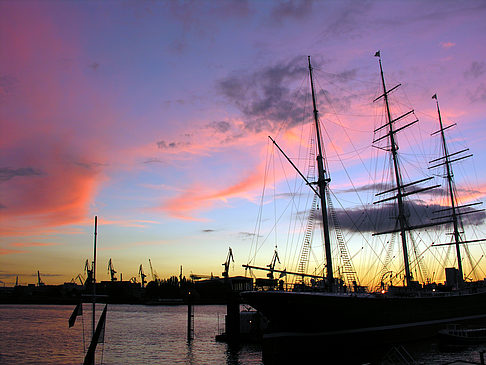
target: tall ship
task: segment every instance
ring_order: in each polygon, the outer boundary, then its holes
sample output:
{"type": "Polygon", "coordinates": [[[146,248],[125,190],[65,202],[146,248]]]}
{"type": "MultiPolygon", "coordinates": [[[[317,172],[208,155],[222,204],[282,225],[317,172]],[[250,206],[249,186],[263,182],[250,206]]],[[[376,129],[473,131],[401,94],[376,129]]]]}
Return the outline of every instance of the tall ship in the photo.
{"type": "MultiPolygon", "coordinates": [[[[244,301],[262,313],[269,321],[269,329],[264,339],[270,351],[281,354],[279,361],[286,360],[290,352],[301,354],[313,348],[317,351],[338,350],[342,354],[359,345],[363,348],[385,343],[396,343],[428,336],[440,327],[452,322],[477,321],[486,319],[486,282],[482,280],[471,280],[463,265],[465,254],[473,267],[478,265],[482,257],[470,258],[468,245],[481,243],[484,239],[466,239],[462,217],[483,214],[474,206],[481,203],[461,203],[455,183],[453,168],[455,162],[471,156],[466,149],[450,152],[445,133],[452,125],[445,126],[442,120],[437,95],[433,95],[437,110],[438,129],[433,138],[439,137],[440,157],[430,160],[429,171],[442,167],[443,185],[432,183],[433,176],[410,181],[403,168],[399,153],[398,134],[419,121],[412,110],[397,116],[392,112],[390,96],[400,84],[389,89],[385,81],[380,52],[376,52],[380,69],[381,94],[373,101],[384,106],[384,123],[375,129],[373,145],[386,155],[391,167],[387,171],[389,182],[382,185],[385,189],[375,195],[374,203],[386,205],[384,210],[393,216],[377,222],[374,237],[388,235],[392,238],[385,242],[399,248],[401,263],[397,273],[387,269],[393,254],[383,247],[382,269],[376,272],[375,287],[366,287],[361,285],[338,223],[332,209],[329,174],[324,149],[321,124],[317,107],[314,76],[309,56],[308,71],[312,99],[315,161],[317,166],[316,181],[310,181],[309,176],[299,170],[272,138],[272,142],[296,170],[314,196],[309,223],[301,229],[306,235],[299,254],[299,260],[295,270],[274,268],[279,259],[277,249],[269,266],[259,266],[252,262],[242,266],[253,272],[263,270],[268,278],[256,280],[261,290],[249,291],[241,294],[244,301]],[[444,266],[446,280],[440,283],[434,282],[432,272],[420,283],[417,271],[422,267],[424,253],[441,248],[453,256],[453,265],[444,266]],[[324,263],[321,272],[308,273],[304,270],[309,260],[311,229],[321,225],[324,251],[324,263]],[[416,206],[410,200],[419,193],[428,193],[431,197],[437,189],[446,192],[447,200],[435,205],[438,209],[432,213],[432,218],[413,217],[416,206]],[[423,251],[417,252],[413,234],[422,230],[446,231],[450,242],[431,242],[423,251]],[[290,275],[299,278],[290,289],[284,282],[290,275]],[[334,266],[338,260],[341,264],[337,271],[334,266]],[[340,257],[333,259],[333,253],[340,257]]],[[[366,270],[363,264],[359,270],[366,270]]]]}

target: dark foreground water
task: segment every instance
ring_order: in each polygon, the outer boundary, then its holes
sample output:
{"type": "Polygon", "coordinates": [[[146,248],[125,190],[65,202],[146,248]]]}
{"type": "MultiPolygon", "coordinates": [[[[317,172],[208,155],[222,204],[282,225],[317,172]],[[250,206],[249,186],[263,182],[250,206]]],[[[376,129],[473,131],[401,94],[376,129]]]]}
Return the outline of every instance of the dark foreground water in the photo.
{"type": "MultiPolygon", "coordinates": [[[[108,309],[104,344],[99,344],[96,363],[111,364],[245,364],[262,364],[261,349],[257,346],[246,345],[236,348],[215,341],[215,337],[223,324],[226,306],[194,306],[194,340],[187,342],[187,306],[150,306],[128,305],[109,305],[108,309]]],[[[0,305],[0,364],[82,364],[85,350],[88,346],[88,336],[91,330],[91,304],[84,304],[84,315],[78,318],[74,327],[68,329],[68,319],[75,306],[39,305],[0,305]],[[83,345],[83,332],[86,339],[83,345]]],[[[101,312],[103,305],[97,305],[98,317],[101,312]]]]}
{"type": "MultiPolygon", "coordinates": [[[[148,364],[262,364],[262,355],[260,345],[243,345],[236,347],[215,341],[215,337],[222,328],[226,311],[226,306],[194,306],[194,340],[187,342],[187,306],[178,306],[109,305],[104,344],[99,344],[97,352],[97,364],[148,364]]],[[[68,319],[75,306],[41,305],[0,305],[0,364],[82,364],[91,329],[91,304],[84,304],[84,316],[78,318],[74,327],[68,329],[68,319]]],[[[464,360],[479,363],[479,347],[460,352],[441,352],[433,342],[411,347],[407,345],[405,349],[413,358],[416,364],[447,364],[457,360],[464,360]]],[[[403,349],[399,352],[389,353],[380,364],[406,364],[402,357],[403,349]]],[[[317,363],[322,364],[329,364],[324,355],[317,363]]],[[[103,306],[98,304],[97,309],[99,317],[103,306]]]]}

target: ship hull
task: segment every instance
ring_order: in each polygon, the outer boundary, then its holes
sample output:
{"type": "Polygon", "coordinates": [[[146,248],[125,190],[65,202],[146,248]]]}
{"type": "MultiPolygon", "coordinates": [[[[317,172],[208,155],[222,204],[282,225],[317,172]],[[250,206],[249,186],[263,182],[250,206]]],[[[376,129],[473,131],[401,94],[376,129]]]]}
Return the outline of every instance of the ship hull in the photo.
{"type": "Polygon", "coordinates": [[[261,291],[257,292],[245,292],[241,294],[244,302],[259,310],[270,322],[270,332],[285,332],[318,333],[330,331],[352,330],[377,327],[401,325],[424,322],[437,321],[443,323],[447,323],[463,317],[486,315],[486,291],[460,295],[439,294],[427,296],[405,297],[395,297],[384,295],[360,294],[353,295],[347,294],[317,293],[308,292],[261,291]]]}
{"type": "Polygon", "coordinates": [[[282,364],[309,361],[319,354],[325,353],[329,363],[351,364],[378,361],[404,344],[417,341],[423,344],[433,337],[448,323],[486,322],[486,292],[460,295],[437,295],[426,297],[388,297],[384,295],[359,294],[355,295],[322,293],[298,293],[278,291],[242,292],[243,301],[261,312],[269,321],[268,331],[263,337],[263,358],[265,364],[282,364]]]}

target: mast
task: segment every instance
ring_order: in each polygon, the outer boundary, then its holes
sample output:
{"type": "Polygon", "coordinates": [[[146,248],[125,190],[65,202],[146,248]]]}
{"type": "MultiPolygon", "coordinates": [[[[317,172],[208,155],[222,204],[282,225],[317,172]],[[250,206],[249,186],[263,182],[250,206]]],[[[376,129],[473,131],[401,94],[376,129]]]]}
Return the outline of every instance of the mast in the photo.
{"type": "Polygon", "coordinates": [[[398,217],[402,246],[404,264],[405,268],[405,275],[406,285],[409,286],[412,280],[409,261],[406,234],[407,221],[406,220],[403,198],[402,180],[399,167],[398,156],[398,146],[395,141],[395,133],[388,100],[388,92],[386,87],[382,65],[380,56],[379,61],[380,71],[387,116],[387,123],[389,127],[389,136],[394,169],[395,181],[397,191],[398,217]]]}
{"type": "Polygon", "coordinates": [[[463,280],[463,272],[461,255],[460,248],[460,236],[458,224],[458,218],[456,204],[456,199],[454,195],[455,189],[453,178],[453,175],[450,158],[447,147],[443,125],[441,118],[440,110],[438,100],[436,94],[432,97],[436,100],[437,109],[441,135],[441,139],[445,161],[446,170],[446,174],[448,185],[452,219],[454,232],[453,233],[456,250],[456,254],[458,263],[459,279],[459,286],[462,286],[463,280]]]}
{"type": "Polygon", "coordinates": [[[313,80],[312,68],[310,60],[310,56],[308,56],[308,63],[313,105],[313,111],[316,130],[316,135],[318,150],[317,160],[318,170],[318,179],[317,184],[319,189],[319,193],[321,203],[322,221],[324,229],[324,240],[326,259],[327,280],[332,290],[334,283],[331,250],[331,246],[328,221],[327,210],[326,190],[327,186],[330,181],[330,178],[326,177],[326,171],[324,168],[320,130],[318,118],[318,111],[316,105],[316,103],[313,80]]]}
{"type": "Polygon", "coordinates": [[[94,248],[93,263],[92,267],[93,277],[93,284],[92,315],[92,337],[94,336],[95,332],[95,315],[96,293],[96,254],[97,232],[97,216],[95,216],[94,226],[94,248]]]}

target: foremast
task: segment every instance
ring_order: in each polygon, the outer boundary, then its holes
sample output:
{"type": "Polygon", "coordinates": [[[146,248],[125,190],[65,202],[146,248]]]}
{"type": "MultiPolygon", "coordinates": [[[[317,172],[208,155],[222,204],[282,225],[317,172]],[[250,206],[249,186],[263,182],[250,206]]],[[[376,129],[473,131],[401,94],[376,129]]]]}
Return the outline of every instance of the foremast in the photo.
{"type": "Polygon", "coordinates": [[[312,68],[310,60],[310,56],[308,56],[308,63],[313,106],[313,112],[316,130],[316,135],[318,152],[316,157],[318,170],[318,179],[317,183],[321,205],[322,220],[324,233],[324,242],[326,258],[326,275],[327,281],[332,291],[334,284],[331,250],[331,246],[327,208],[327,186],[330,180],[324,167],[324,162],[322,150],[322,143],[316,102],[313,79],[312,68]]]}

